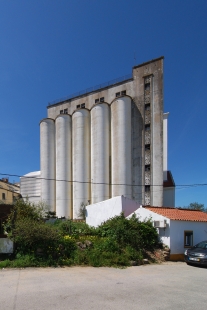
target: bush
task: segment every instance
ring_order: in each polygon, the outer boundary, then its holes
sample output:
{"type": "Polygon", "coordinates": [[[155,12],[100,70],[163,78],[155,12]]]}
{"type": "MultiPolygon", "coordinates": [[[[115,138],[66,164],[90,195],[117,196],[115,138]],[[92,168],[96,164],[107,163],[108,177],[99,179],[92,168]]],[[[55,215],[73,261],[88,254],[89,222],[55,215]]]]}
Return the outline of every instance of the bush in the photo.
{"type": "Polygon", "coordinates": [[[144,249],[152,249],[156,247],[158,243],[158,235],[156,230],[153,226],[151,221],[149,220],[142,222],[137,218],[135,214],[129,219],[125,218],[123,212],[120,216],[116,216],[110,219],[99,226],[97,230],[98,235],[104,237],[109,237],[112,239],[116,240],[116,242],[122,246],[131,245],[135,250],[144,249]]]}

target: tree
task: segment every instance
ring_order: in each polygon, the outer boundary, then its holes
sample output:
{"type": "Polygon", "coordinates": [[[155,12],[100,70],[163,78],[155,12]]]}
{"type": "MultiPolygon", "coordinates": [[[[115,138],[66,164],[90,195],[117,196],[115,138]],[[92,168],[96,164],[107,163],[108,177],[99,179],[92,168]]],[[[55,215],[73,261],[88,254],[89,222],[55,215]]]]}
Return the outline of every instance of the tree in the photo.
{"type": "Polygon", "coordinates": [[[207,210],[204,206],[204,204],[201,204],[197,202],[192,202],[194,203],[190,203],[190,204],[184,208],[188,209],[193,210],[198,210],[203,212],[207,212],[207,210]]]}

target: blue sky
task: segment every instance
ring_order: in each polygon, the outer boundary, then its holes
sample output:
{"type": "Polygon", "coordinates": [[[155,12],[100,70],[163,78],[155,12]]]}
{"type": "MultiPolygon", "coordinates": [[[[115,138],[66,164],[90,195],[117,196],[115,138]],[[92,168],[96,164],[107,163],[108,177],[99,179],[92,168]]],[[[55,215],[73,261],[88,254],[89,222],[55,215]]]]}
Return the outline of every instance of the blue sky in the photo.
{"type": "MultiPolygon", "coordinates": [[[[0,0],[0,100],[1,110],[0,133],[1,148],[0,159],[0,173],[15,175],[22,175],[39,169],[39,121],[47,115],[46,107],[48,102],[68,95],[75,92],[130,73],[132,66],[164,55],[164,111],[169,113],[169,168],[172,172],[177,185],[196,184],[207,184],[207,90],[206,83],[207,61],[207,0],[168,1],[164,0],[149,1],[128,0],[0,0]]],[[[185,206],[194,201],[207,205],[207,185],[190,187],[176,186],[176,206],[185,206]]],[[[17,177],[9,177],[10,182],[17,181],[17,177]]]]}

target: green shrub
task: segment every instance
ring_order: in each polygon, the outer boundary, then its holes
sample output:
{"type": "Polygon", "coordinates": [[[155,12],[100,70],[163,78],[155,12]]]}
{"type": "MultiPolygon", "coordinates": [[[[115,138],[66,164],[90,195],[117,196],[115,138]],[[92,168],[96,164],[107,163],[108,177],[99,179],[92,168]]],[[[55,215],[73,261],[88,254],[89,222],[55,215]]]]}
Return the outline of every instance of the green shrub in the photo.
{"type": "Polygon", "coordinates": [[[115,240],[121,246],[131,245],[135,250],[143,249],[147,249],[151,248],[152,249],[156,247],[158,243],[158,235],[156,230],[153,226],[151,221],[149,220],[142,222],[137,218],[135,214],[129,219],[125,218],[123,212],[121,215],[113,217],[99,226],[97,230],[98,235],[104,237],[108,237],[115,240]]]}

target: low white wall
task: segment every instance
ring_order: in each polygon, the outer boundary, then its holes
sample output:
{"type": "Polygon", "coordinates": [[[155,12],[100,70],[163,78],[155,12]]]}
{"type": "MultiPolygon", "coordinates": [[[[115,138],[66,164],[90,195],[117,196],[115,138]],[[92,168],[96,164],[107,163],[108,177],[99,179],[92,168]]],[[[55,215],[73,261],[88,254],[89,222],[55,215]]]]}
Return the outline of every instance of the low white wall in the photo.
{"type": "Polygon", "coordinates": [[[7,238],[0,238],[0,253],[13,253],[13,242],[7,238]]]}
{"type": "MultiPolygon", "coordinates": [[[[167,222],[167,227],[165,228],[158,228],[159,237],[162,242],[170,248],[170,220],[167,218],[161,215],[155,213],[147,209],[141,207],[135,211],[136,216],[142,221],[146,219],[150,219],[153,221],[159,221],[166,220],[167,222]]],[[[131,213],[131,215],[129,217],[133,215],[131,213]]]]}
{"type": "Polygon", "coordinates": [[[130,199],[123,196],[118,196],[98,203],[86,206],[86,223],[91,226],[97,227],[98,226],[103,222],[117,215],[120,215],[121,212],[124,212],[124,215],[127,216],[139,208],[140,205],[136,202],[130,199]]]}
{"type": "Polygon", "coordinates": [[[171,233],[170,231],[171,237],[171,254],[183,254],[185,250],[184,243],[184,231],[188,230],[193,231],[193,245],[195,245],[201,241],[206,240],[207,240],[207,223],[205,222],[201,222],[183,221],[179,221],[171,220],[171,233]]]}

